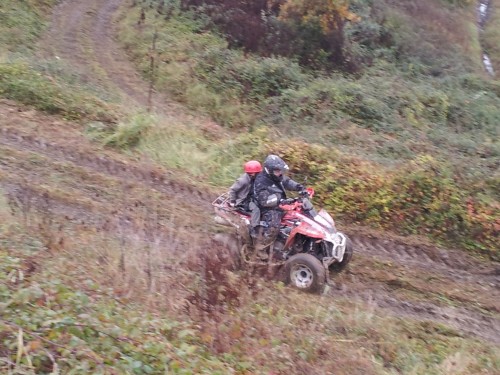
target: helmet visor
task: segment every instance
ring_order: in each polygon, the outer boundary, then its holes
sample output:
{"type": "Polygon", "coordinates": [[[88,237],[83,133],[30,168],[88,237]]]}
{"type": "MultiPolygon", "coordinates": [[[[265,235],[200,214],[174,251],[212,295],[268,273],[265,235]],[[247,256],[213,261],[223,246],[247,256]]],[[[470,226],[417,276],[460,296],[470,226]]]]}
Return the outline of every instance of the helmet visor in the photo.
{"type": "Polygon", "coordinates": [[[275,176],[280,177],[284,174],[290,169],[286,163],[282,168],[274,168],[272,172],[275,176]]]}
{"type": "Polygon", "coordinates": [[[281,177],[283,175],[283,171],[280,169],[274,169],[273,171],[273,175],[275,175],[277,177],[281,177]]]}

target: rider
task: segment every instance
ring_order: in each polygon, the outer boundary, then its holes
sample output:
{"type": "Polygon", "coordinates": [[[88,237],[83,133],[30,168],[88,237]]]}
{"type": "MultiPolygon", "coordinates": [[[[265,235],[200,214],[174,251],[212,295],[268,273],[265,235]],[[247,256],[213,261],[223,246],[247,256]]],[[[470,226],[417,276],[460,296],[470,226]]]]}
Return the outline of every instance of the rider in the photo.
{"type": "Polygon", "coordinates": [[[256,175],[262,171],[262,167],[261,163],[255,160],[250,160],[244,164],[244,173],[234,183],[230,188],[229,193],[229,202],[230,206],[247,212],[251,211],[250,225],[251,227],[251,234],[253,234],[253,229],[260,223],[260,211],[252,198],[254,191],[253,187],[256,175]]]}
{"type": "Polygon", "coordinates": [[[267,247],[273,244],[279,232],[280,224],[283,212],[278,206],[286,197],[285,189],[293,191],[300,191],[304,190],[304,186],[289,178],[285,174],[288,169],[288,165],[277,155],[268,155],[264,162],[264,171],[258,174],[255,180],[254,187],[254,198],[262,213],[262,220],[266,225],[262,229],[255,243],[255,251],[258,257],[264,260],[268,258],[267,247]]]}

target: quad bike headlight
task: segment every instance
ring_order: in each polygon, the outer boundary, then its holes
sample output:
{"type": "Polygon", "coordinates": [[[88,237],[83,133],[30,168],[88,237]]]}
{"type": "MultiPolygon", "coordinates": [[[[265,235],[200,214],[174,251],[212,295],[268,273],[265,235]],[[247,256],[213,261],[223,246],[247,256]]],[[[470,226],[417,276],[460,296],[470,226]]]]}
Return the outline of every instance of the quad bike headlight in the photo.
{"type": "Polygon", "coordinates": [[[332,236],[333,243],[336,245],[340,245],[344,242],[344,238],[341,234],[337,233],[332,236]]]}

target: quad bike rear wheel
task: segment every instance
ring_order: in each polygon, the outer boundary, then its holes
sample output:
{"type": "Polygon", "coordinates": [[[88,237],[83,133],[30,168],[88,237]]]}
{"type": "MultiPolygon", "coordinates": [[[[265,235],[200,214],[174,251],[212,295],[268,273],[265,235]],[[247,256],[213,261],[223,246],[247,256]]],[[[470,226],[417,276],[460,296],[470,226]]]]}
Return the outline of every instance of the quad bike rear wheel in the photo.
{"type": "Polygon", "coordinates": [[[284,269],[285,283],[300,290],[311,293],[321,293],[324,289],[326,281],[326,272],[325,268],[317,258],[310,254],[300,253],[291,257],[285,264],[284,269]]]}

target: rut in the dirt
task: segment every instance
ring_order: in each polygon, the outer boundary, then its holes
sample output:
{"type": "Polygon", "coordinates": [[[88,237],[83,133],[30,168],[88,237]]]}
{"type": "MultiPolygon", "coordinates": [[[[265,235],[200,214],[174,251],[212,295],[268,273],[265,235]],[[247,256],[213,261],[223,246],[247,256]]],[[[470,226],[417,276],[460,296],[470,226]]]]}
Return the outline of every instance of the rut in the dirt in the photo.
{"type": "Polygon", "coordinates": [[[458,281],[476,282],[481,281],[490,286],[499,294],[500,286],[500,265],[494,263],[490,265],[484,264],[477,261],[460,250],[444,249],[430,246],[422,244],[418,245],[410,245],[394,239],[389,240],[364,236],[353,235],[352,239],[357,252],[369,255],[377,259],[385,260],[399,263],[409,267],[421,267],[427,270],[431,270],[437,274],[444,275],[451,277],[458,281]]]}
{"type": "Polygon", "coordinates": [[[487,314],[464,307],[457,307],[441,306],[428,302],[419,302],[399,299],[391,296],[389,292],[380,288],[372,288],[374,287],[353,292],[348,290],[334,290],[332,294],[347,297],[353,300],[358,300],[367,302],[375,308],[379,308],[388,312],[396,316],[407,317],[421,321],[431,321],[443,324],[453,328],[458,336],[464,333],[469,335],[476,336],[496,344],[500,344],[500,321],[497,315],[493,314],[487,314]]]}
{"type": "Polygon", "coordinates": [[[127,163],[115,159],[92,148],[86,149],[78,149],[71,145],[66,147],[67,140],[60,140],[24,133],[16,129],[3,125],[0,130],[1,134],[0,144],[8,145],[16,148],[41,154],[58,161],[71,162],[79,166],[87,168],[96,172],[114,176],[126,180],[135,180],[148,185],[157,190],[166,193],[170,199],[188,197],[206,210],[210,207],[208,203],[213,195],[187,184],[178,182],[168,177],[168,171],[159,168],[152,165],[127,163]]]}

